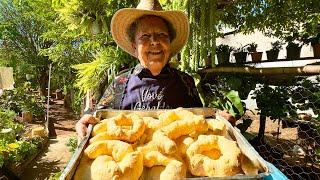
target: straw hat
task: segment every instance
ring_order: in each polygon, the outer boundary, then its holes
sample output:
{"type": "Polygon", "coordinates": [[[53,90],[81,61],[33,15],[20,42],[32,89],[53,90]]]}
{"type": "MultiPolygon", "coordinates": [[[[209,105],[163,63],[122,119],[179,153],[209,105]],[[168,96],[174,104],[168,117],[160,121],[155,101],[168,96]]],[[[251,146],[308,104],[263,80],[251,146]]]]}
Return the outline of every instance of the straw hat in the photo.
{"type": "Polygon", "coordinates": [[[171,57],[178,53],[186,43],[188,39],[189,33],[189,25],[187,16],[181,11],[164,11],[161,6],[158,0],[140,0],[140,2],[136,8],[124,8],[117,11],[114,15],[111,21],[111,31],[113,38],[118,45],[124,50],[133,56],[136,57],[134,48],[132,47],[132,43],[130,38],[127,32],[133,22],[139,18],[145,15],[151,15],[158,16],[164,19],[170,23],[175,31],[175,38],[171,42],[171,47],[170,49],[171,53],[171,57]]]}

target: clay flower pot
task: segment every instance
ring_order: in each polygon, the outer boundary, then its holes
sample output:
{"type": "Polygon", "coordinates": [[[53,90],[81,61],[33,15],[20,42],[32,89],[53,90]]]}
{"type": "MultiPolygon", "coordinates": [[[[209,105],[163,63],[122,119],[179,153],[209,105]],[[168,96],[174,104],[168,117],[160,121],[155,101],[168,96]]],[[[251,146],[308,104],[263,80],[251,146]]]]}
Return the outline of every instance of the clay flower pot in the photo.
{"type": "Polygon", "coordinates": [[[301,48],[302,47],[296,44],[292,44],[294,45],[289,45],[286,47],[287,53],[287,59],[290,60],[295,60],[300,59],[301,48]]]}
{"type": "Polygon", "coordinates": [[[320,44],[318,43],[316,44],[312,44],[314,56],[316,58],[320,58],[320,44]]]}
{"type": "Polygon", "coordinates": [[[218,53],[217,54],[218,64],[229,64],[230,51],[229,53],[220,52],[218,53]]]}
{"type": "Polygon", "coordinates": [[[234,53],[234,54],[236,61],[237,64],[245,63],[246,62],[247,54],[249,53],[245,52],[238,52],[234,53]]]}
{"type": "Polygon", "coordinates": [[[27,111],[23,111],[22,114],[22,118],[23,122],[31,122],[33,120],[33,116],[31,112],[27,111]]]}
{"type": "Polygon", "coordinates": [[[261,62],[263,52],[252,52],[250,53],[252,58],[252,62],[259,63],[257,62],[261,62]]]}
{"type": "Polygon", "coordinates": [[[266,51],[267,55],[267,60],[270,61],[276,61],[278,59],[279,51],[280,50],[268,50],[270,51],[266,51]]]}

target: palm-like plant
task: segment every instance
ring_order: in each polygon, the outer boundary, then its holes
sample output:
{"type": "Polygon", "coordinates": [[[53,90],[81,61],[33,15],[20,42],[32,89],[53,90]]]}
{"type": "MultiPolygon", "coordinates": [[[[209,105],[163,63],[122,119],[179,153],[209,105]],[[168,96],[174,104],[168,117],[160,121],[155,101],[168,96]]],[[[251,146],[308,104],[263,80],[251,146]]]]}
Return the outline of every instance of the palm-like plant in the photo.
{"type": "Polygon", "coordinates": [[[111,47],[105,48],[94,55],[94,61],[73,66],[78,72],[77,77],[77,81],[76,85],[80,90],[83,93],[90,91],[94,93],[95,97],[99,97],[101,92],[105,89],[105,86],[111,82],[120,70],[124,68],[132,67],[135,62],[131,56],[119,49],[114,47],[110,46],[111,47]]]}
{"type": "Polygon", "coordinates": [[[107,10],[110,2],[103,0],[74,0],[66,1],[62,2],[58,0],[54,0],[53,2],[55,10],[59,13],[59,20],[67,24],[69,30],[80,30],[81,33],[90,32],[93,34],[97,34],[102,32],[103,30],[107,30],[107,26],[105,18],[107,14],[107,10]]]}

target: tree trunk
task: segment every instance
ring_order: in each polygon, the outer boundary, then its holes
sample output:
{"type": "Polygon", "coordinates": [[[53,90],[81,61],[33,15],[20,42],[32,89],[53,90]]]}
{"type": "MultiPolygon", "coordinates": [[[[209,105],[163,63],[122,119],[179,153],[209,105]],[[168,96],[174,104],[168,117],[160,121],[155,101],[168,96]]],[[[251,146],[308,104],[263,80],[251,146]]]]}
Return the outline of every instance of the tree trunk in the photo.
{"type": "Polygon", "coordinates": [[[73,95],[73,90],[71,89],[69,90],[67,90],[66,95],[64,97],[64,106],[67,110],[71,111],[69,110],[72,110],[71,103],[73,102],[71,102],[73,95]]]}
{"type": "Polygon", "coordinates": [[[40,95],[45,96],[47,96],[47,90],[46,88],[48,87],[48,83],[49,77],[46,71],[44,71],[46,70],[42,71],[39,79],[40,91],[40,95]]]}
{"type": "Polygon", "coordinates": [[[264,139],[265,130],[266,122],[266,117],[262,112],[260,115],[260,123],[259,127],[258,140],[261,141],[264,139]]]}

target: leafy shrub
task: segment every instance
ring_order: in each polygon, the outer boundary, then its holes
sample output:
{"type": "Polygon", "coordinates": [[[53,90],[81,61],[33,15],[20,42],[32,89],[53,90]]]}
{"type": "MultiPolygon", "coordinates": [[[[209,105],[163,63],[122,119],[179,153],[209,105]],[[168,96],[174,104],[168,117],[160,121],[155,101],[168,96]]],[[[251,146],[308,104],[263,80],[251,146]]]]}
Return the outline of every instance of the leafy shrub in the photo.
{"type": "Polygon", "coordinates": [[[22,129],[23,131],[23,125],[14,121],[14,119],[16,115],[16,113],[12,111],[4,109],[0,109],[0,130],[5,129],[7,129],[11,128],[15,133],[20,132],[22,129]]]}
{"type": "Polygon", "coordinates": [[[44,105],[40,102],[41,98],[36,96],[29,91],[28,84],[24,84],[26,85],[23,87],[19,87],[12,90],[5,90],[0,100],[0,108],[7,109],[9,109],[19,114],[23,111],[28,111],[32,112],[33,115],[43,115],[45,114],[45,110],[44,105]]]}
{"type": "Polygon", "coordinates": [[[72,137],[68,139],[66,143],[66,145],[69,149],[70,152],[74,153],[77,148],[77,137],[72,137]]]}
{"type": "Polygon", "coordinates": [[[22,161],[27,157],[35,153],[37,148],[39,144],[38,145],[39,140],[34,139],[28,140],[17,140],[16,138],[16,134],[23,130],[23,125],[19,123],[14,121],[14,118],[16,114],[12,111],[8,110],[5,110],[0,108],[0,129],[1,133],[0,138],[0,167],[8,163],[20,162],[22,161]]]}
{"type": "Polygon", "coordinates": [[[290,101],[289,98],[293,95],[291,94],[292,89],[290,87],[286,86],[281,86],[271,87],[265,84],[259,89],[255,90],[253,98],[255,98],[257,103],[258,108],[261,110],[261,114],[266,115],[264,116],[270,117],[270,119],[274,120],[282,118],[289,116],[293,117],[297,117],[297,113],[296,108],[290,101]]]}
{"type": "Polygon", "coordinates": [[[58,172],[53,174],[49,177],[49,180],[59,180],[60,175],[61,177],[62,172],[58,172]]]}

